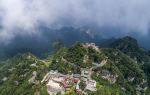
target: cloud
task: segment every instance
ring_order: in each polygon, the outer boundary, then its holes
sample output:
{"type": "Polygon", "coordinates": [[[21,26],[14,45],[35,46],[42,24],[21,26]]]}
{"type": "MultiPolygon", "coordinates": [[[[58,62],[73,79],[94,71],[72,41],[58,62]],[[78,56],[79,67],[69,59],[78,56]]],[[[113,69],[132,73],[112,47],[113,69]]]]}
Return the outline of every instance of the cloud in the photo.
{"type": "Polygon", "coordinates": [[[148,0],[96,0],[1,0],[0,3],[0,24],[3,28],[0,33],[0,37],[2,41],[8,39],[10,40],[11,38],[15,37],[16,34],[37,34],[36,30],[40,25],[52,27],[59,27],[68,25],[80,27],[81,26],[87,26],[94,25],[98,27],[108,26],[115,27],[119,27],[124,28],[130,31],[131,30],[138,31],[136,32],[144,35],[148,33],[149,24],[150,20],[150,5],[149,7],[150,1],[148,0]],[[16,31],[16,29],[26,30],[24,31],[16,31]]]}

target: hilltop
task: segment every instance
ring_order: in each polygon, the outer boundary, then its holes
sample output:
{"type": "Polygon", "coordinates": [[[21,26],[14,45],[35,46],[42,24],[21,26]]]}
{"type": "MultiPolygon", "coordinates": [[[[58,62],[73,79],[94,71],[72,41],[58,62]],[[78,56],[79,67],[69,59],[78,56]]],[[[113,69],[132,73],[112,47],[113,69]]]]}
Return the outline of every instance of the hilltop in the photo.
{"type": "Polygon", "coordinates": [[[37,57],[30,53],[19,54],[5,61],[0,61],[0,95],[7,95],[11,94],[16,95],[48,95],[48,93],[57,92],[62,92],[67,95],[77,95],[77,93],[83,94],[94,95],[145,95],[143,94],[149,95],[149,91],[150,87],[149,83],[150,77],[149,71],[150,63],[148,63],[150,59],[149,53],[144,49],[140,47],[135,39],[127,37],[113,41],[110,45],[110,47],[104,48],[99,47],[92,43],[79,43],[81,42],[76,43],[70,47],[63,47],[58,50],[54,55],[49,56],[45,59],[41,59],[37,57]],[[51,84],[55,85],[56,87],[55,89],[51,84]],[[60,90],[56,90],[57,87],[60,90]]]}

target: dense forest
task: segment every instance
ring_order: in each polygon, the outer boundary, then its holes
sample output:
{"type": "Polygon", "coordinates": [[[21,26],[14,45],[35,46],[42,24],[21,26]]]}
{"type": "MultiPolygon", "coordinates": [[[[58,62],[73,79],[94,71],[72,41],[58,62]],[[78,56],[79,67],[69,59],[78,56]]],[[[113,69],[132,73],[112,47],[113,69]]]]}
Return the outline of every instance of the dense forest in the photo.
{"type": "MultiPolygon", "coordinates": [[[[47,90],[46,84],[41,84],[40,82],[46,74],[51,70],[58,70],[60,73],[65,74],[76,73],[80,73],[81,68],[85,68],[92,69],[92,79],[96,80],[97,84],[97,91],[93,92],[87,91],[89,95],[150,95],[150,59],[149,52],[143,48],[139,46],[136,40],[130,37],[126,37],[117,40],[109,45],[107,48],[94,48],[87,48],[84,43],[77,42],[70,47],[64,47],[62,44],[56,43],[58,50],[52,55],[48,55],[46,59],[41,59],[37,57],[30,53],[20,54],[6,60],[2,60],[0,63],[0,95],[48,95],[47,90]],[[94,68],[93,63],[99,64],[105,60],[107,60],[107,62],[101,66],[94,68]],[[103,76],[107,73],[114,77],[111,79],[104,79],[103,76]],[[31,81],[31,79],[36,74],[35,79],[31,81]]],[[[71,89],[71,91],[66,93],[66,95],[76,95],[75,91],[71,89]]],[[[84,88],[84,83],[81,82],[82,87],[84,88]]]]}

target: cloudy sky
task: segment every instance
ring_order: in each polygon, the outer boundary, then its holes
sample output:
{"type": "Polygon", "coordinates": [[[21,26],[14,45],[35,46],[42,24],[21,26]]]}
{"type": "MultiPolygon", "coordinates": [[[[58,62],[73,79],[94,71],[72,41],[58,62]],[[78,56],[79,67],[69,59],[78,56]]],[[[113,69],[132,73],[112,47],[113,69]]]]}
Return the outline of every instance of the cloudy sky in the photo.
{"type": "Polygon", "coordinates": [[[36,29],[41,25],[42,25],[54,28],[63,26],[67,26],[67,25],[79,27],[83,26],[110,27],[117,27],[126,29],[125,34],[130,32],[133,31],[137,34],[141,35],[142,36],[147,36],[149,33],[150,11],[150,0],[97,0],[0,0],[0,23],[1,27],[3,27],[0,31],[0,35],[1,41],[11,40],[13,38],[18,34],[28,34],[30,35],[37,34],[36,29]],[[21,29],[26,30],[28,31],[15,31],[17,29],[21,29]]]}

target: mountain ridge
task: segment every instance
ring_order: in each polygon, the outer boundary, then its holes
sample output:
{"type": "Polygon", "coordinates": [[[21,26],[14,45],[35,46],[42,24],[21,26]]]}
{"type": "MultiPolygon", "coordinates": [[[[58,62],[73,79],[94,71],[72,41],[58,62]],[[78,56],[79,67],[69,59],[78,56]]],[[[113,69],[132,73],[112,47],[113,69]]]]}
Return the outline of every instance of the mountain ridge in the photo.
{"type": "MultiPolygon", "coordinates": [[[[141,49],[138,45],[135,39],[128,37],[116,40],[111,43],[112,47],[104,48],[99,48],[93,43],[83,43],[78,42],[73,45],[69,47],[63,47],[58,50],[55,54],[49,56],[45,59],[41,59],[35,56],[31,53],[19,54],[8,60],[0,62],[0,84],[1,95],[6,95],[10,94],[19,95],[22,93],[22,95],[31,95],[35,94],[40,93],[40,95],[48,95],[47,88],[47,83],[41,84],[40,82],[48,72],[52,70],[56,70],[60,73],[64,74],[64,75],[72,73],[73,74],[81,74],[82,68],[86,68],[87,69],[92,70],[91,78],[96,81],[97,85],[97,89],[94,93],[93,91],[84,91],[90,95],[113,95],[111,94],[120,95],[142,95],[144,94],[149,95],[150,83],[150,74],[149,69],[150,63],[146,63],[145,61],[149,62],[150,58],[147,53],[147,51],[142,51],[145,56],[141,58],[137,55],[141,49]],[[130,51],[137,52],[133,54],[129,54],[130,51]],[[141,62],[144,61],[144,63],[141,62]]],[[[71,89],[75,89],[65,93],[65,95],[70,95],[72,92],[72,95],[76,95],[75,88],[71,89]]]]}

